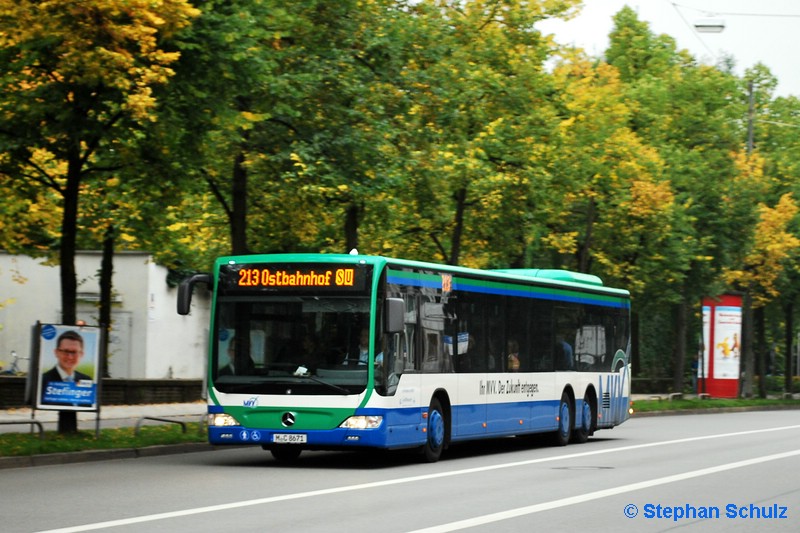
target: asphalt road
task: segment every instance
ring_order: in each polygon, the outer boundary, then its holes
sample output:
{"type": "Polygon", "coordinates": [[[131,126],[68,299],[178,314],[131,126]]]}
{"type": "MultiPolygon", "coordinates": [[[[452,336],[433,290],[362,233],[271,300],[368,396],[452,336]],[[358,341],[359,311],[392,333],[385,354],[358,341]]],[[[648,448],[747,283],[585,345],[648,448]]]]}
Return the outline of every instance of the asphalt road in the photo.
{"type": "Polygon", "coordinates": [[[800,410],[634,418],[614,430],[599,432],[586,444],[554,448],[537,439],[505,439],[452,447],[441,462],[425,465],[408,453],[372,454],[305,452],[295,466],[280,465],[259,448],[240,448],[176,455],[0,470],[2,529],[8,532],[54,531],[287,532],[379,531],[383,532],[452,531],[530,532],[539,531],[800,531],[800,410]]]}

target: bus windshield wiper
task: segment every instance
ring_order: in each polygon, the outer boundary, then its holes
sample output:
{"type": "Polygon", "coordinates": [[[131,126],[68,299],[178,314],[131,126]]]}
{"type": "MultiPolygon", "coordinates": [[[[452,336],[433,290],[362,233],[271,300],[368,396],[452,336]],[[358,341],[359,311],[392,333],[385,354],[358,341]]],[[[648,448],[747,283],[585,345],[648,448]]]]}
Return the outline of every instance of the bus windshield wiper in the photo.
{"type": "Polygon", "coordinates": [[[305,374],[303,375],[299,375],[299,377],[303,377],[315,382],[323,385],[341,393],[346,395],[350,395],[351,391],[345,388],[321,379],[309,374],[305,374]]]}

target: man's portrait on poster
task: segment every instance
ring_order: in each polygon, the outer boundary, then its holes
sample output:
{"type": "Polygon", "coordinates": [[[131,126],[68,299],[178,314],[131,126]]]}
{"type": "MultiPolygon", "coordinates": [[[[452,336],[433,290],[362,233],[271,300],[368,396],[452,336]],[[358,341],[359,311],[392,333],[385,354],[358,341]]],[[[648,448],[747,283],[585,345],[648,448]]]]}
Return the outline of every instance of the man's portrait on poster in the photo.
{"type": "Polygon", "coordinates": [[[40,340],[40,368],[48,369],[41,374],[40,389],[40,404],[85,407],[90,407],[96,404],[96,384],[93,376],[97,375],[97,328],[44,325],[42,329],[40,340]]]}

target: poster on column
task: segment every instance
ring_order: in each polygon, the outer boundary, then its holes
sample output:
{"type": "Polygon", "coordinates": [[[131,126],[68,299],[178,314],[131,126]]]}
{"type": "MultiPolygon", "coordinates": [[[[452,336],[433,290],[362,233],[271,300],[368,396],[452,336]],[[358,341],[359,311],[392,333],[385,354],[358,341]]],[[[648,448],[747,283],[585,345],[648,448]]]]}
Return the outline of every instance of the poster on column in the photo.
{"type": "Polygon", "coordinates": [[[741,336],[742,312],[741,307],[735,306],[717,306],[714,315],[714,353],[713,375],[714,379],[738,379],[739,375],[741,348],[740,340],[741,336]]]}
{"type": "Polygon", "coordinates": [[[710,366],[710,356],[713,352],[710,348],[711,337],[710,333],[711,315],[711,307],[705,304],[702,308],[703,330],[703,345],[705,348],[703,354],[702,366],[699,370],[698,375],[699,378],[706,378],[710,376],[709,370],[710,366]]]}
{"type": "Polygon", "coordinates": [[[42,372],[39,376],[37,391],[37,409],[49,409],[83,411],[97,410],[97,379],[98,373],[100,328],[88,326],[72,326],[49,324],[41,324],[37,329],[38,367],[42,372]]]}

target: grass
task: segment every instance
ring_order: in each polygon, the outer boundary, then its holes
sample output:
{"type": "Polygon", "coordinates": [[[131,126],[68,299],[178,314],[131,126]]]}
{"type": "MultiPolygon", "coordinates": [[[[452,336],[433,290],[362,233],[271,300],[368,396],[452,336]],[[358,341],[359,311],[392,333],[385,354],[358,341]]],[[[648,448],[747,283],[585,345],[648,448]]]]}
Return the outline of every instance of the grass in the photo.
{"type": "Polygon", "coordinates": [[[638,412],[651,412],[718,409],[741,408],[760,408],[791,407],[800,408],[800,400],[788,399],[762,399],[758,398],[742,399],[707,399],[686,398],[673,400],[666,399],[660,400],[646,400],[635,401],[633,406],[634,414],[638,412]]]}
{"type": "Polygon", "coordinates": [[[98,437],[94,431],[81,431],[71,434],[60,434],[54,431],[47,431],[42,441],[38,432],[12,433],[0,434],[0,457],[22,456],[95,450],[141,448],[149,446],[188,443],[200,443],[207,442],[206,430],[197,423],[187,423],[185,434],[179,425],[173,424],[142,426],[137,434],[134,427],[101,429],[98,437]]]}

